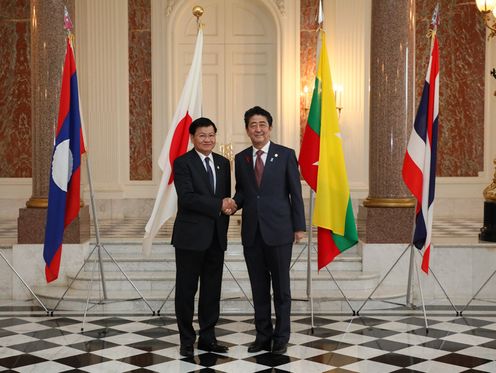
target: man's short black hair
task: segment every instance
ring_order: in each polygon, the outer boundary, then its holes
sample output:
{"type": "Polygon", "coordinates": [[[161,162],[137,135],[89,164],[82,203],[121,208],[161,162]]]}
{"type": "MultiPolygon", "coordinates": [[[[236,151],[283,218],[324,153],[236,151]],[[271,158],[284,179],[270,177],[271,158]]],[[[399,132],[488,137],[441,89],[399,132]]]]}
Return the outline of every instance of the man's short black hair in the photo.
{"type": "Polygon", "coordinates": [[[254,106],[246,111],[244,115],[245,128],[248,128],[249,121],[252,116],[256,115],[260,115],[266,117],[269,127],[272,127],[272,122],[273,120],[271,114],[267,111],[259,106],[254,106]]]}
{"type": "Polygon", "coordinates": [[[189,128],[189,134],[194,135],[196,131],[199,127],[206,127],[213,126],[215,134],[216,132],[217,134],[217,129],[215,124],[208,118],[204,117],[200,117],[200,118],[195,119],[191,124],[189,128]]]}

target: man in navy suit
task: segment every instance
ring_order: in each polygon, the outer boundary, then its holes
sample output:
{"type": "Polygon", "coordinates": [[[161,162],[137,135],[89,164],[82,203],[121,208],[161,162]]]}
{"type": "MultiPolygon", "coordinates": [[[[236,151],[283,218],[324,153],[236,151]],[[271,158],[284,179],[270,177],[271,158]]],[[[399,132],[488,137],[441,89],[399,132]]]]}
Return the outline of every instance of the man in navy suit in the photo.
{"type": "Polygon", "coordinates": [[[196,334],[193,327],[194,299],[200,280],[200,292],[198,304],[199,337],[198,348],[205,351],[226,352],[228,348],[216,342],[215,327],[219,317],[221,286],[224,258],[224,253],[227,247],[227,233],[230,215],[235,209],[234,202],[231,198],[230,162],[222,156],[212,152],[215,145],[217,128],[209,118],[199,118],[191,123],[189,130],[190,138],[194,148],[176,159],[173,166],[174,182],[178,197],[178,210],[173,229],[172,243],[175,247],[176,267],[176,278],[175,309],[180,338],[180,355],[188,357],[193,357],[196,334]]]}
{"type": "Polygon", "coordinates": [[[238,208],[242,209],[242,242],[251,285],[255,311],[256,339],[248,348],[249,352],[268,350],[276,354],[282,354],[286,352],[290,334],[290,321],[291,299],[289,272],[293,242],[301,240],[306,228],[300,178],[296,156],[294,150],[271,142],[272,115],[261,107],[255,106],[246,112],[244,118],[246,131],[253,145],[237,154],[235,160],[236,191],[234,199],[238,208]],[[274,298],[276,321],[274,328],[271,319],[271,297],[270,293],[271,279],[274,298]]]}

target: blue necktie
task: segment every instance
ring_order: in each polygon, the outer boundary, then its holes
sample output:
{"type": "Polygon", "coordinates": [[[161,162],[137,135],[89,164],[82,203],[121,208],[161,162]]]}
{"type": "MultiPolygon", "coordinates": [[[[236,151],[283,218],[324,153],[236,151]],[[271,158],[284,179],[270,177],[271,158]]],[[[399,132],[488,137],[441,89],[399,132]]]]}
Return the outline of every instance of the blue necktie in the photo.
{"type": "Polygon", "coordinates": [[[209,181],[211,188],[211,190],[214,194],[214,181],[213,174],[212,170],[210,166],[210,158],[206,157],[205,160],[205,162],[206,170],[209,181]]]}

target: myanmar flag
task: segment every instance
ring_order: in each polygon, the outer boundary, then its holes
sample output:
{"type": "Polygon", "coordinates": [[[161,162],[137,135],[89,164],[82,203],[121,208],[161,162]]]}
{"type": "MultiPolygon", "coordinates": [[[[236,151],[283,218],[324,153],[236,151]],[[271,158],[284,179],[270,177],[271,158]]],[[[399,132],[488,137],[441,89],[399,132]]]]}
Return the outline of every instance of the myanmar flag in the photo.
{"type": "Polygon", "coordinates": [[[334,93],[326,47],[325,32],[321,30],[320,35],[321,46],[318,61],[317,72],[309,115],[299,157],[299,162],[303,178],[316,193],[313,220],[313,225],[318,226],[318,266],[319,270],[327,265],[340,253],[355,245],[358,241],[358,236],[352,206],[342,146],[342,139],[339,127],[334,93]]]}

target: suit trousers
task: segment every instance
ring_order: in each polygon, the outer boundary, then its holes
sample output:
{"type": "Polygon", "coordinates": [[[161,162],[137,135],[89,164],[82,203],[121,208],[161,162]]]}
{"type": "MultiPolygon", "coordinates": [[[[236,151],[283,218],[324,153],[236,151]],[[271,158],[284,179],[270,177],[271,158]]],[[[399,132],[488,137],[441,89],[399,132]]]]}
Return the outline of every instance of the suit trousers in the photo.
{"type": "Polygon", "coordinates": [[[252,290],[255,312],[256,340],[262,343],[272,340],[276,343],[288,343],[290,335],[290,322],[291,302],[290,279],[289,271],[292,252],[292,243],[274,246],[267,245],[262,238],[259,228],[257,228],[256,235],[253,246],[244,246],[244,255],[249,275],[252,290]],[[270,292],[271,280],[274,297],[274,305],[276,317],[276,323],[274,329],[271,318],[271,296],[270,292]]]}
{"type": "Polygon", "coordinates": [[[215,332],[215,326],[219,318],[221,288],[224,258],[224,252],[219,245],[216,237],[213,242],[207,250],[201,251],[190,250],[175,248],[176,262],[176,277],[175,310],[181,345],[191,345],[195,342],[196,334],[193,327],[194,305],[194,299],[198,286],[198,279],[200,283],[200,291],[198,304],[199,338],[202,342],[209,344],[216,341],[215,332]]]}

